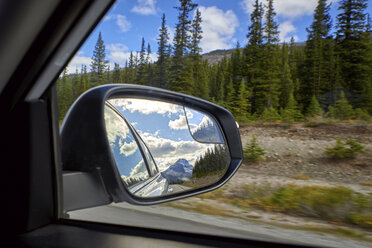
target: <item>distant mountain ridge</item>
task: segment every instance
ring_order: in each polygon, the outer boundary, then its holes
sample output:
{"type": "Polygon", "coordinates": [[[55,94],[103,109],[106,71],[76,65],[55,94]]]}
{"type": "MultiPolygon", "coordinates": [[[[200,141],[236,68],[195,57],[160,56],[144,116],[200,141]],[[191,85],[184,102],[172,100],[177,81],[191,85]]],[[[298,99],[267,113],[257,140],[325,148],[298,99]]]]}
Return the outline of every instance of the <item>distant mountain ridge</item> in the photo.
{"type": "MultiPolygon", "coordinates": [[[[202,55],[203,59],[208,61],[209,64],[213,64],[217,63],[222,60],[226,55],[226,58],[230,58],[231,56],[231,55],[235,49],[234,47],[234,49],[230,49],[224,50],[221,49],[212,51],[208,53],[206,53],[202,55]]],[[[307,42],[296,42],[298,43],[293,43],[298,47],[304,47],[306,43],[307,42]]],[[[240,49],[243,50],[243,48],[240,49]]]]}
{"type": "Polygon", "coordinates": [[[166,170],[162,172],[161,173],[163,177],[167,179],[169,184],[176,184],[181,183],[191,178],[194,167],[185,159],[178,159],[176,163],[172,165],[166,170]]]}

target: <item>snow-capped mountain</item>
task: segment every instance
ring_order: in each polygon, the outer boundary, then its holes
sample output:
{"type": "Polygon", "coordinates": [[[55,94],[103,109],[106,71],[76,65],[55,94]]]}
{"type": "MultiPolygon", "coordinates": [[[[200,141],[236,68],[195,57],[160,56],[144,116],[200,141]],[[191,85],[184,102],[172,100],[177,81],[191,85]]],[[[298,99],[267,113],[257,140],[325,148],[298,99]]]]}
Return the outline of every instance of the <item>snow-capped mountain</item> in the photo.
{"type": "Polygon", "coordinates": [[[192,176],[193,166],[185,159],[178,159],[176,163],[172,165],[166,170],[161,173],[163,177],[164,177],[168,180],[169,184],[172,184],[181,183],[187,180],[192,176]]]}

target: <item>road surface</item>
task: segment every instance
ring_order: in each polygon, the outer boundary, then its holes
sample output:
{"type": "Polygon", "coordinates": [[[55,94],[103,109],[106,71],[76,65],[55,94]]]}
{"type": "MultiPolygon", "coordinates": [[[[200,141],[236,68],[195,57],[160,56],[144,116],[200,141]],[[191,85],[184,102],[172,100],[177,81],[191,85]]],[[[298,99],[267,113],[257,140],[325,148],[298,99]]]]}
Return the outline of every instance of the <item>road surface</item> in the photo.
{"type": "Polygon", "coordinates": [[[272,226],[268,224],[262,224],[252,223],[234,218],[214,216],[185,211],[168,207],[158,206],[136,206],[124,203],[123,203],[69,212],[70,218],[89,221],[108,223],[130,226],[136,226],[166,230],[179,231],[214,235],[221,236],[227,236],[247,239],[262,240],[266,240],[289,243],[325,247],[338,247],[361,248],[367,248],[371,247],[371,243],[356,241],[328,235],[322,235],[300,230],[296,230],[288,229],[272,226]]]}

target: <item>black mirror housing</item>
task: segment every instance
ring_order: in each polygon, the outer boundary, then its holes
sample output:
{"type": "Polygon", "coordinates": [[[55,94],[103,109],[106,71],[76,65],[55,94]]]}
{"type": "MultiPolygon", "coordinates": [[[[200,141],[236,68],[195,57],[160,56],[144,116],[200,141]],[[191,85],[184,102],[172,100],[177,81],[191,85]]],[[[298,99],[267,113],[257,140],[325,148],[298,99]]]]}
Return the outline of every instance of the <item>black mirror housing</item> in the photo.
{"type": "Polygon", "coordinates": [[[236,122],[229,111],[217,105],[198,98],[183,94],[152,87],[135,85],[115,84],[96,87],[87,91],[76,100],[67,113],[61,127],[62,159],[63,164],[64,178],[68,176],[69,180],[64,180],[64,191],[69,193],[65,195],[65,211],[110,203],[124,201],[138,205],[150,205],[178,199],[210,191],[222,186],[232,177],[239,167],[243,159],[241,140],[236,122]],[[132,195],[124,185],[113,157],[107,137],[104,118],[104,108],[106,99],[125,97],[164,101],[177,104],[207,113],[215,118],[223,132],[230,152],[231,162],[225,174],[216,182],[208,186],[184,192],[169,195],[150,198],[142,198],[132,195]],[[79,197],[79,194],[84,194],[84,190],[75,190],[71,188],[78,184],[68,183],[74,181],[71,177],[75,174],[81,177],[81,173],[85,173],[90,177],[89,184],[95,187],[81,187],[87,190],[99,187],[105,194],[100,193],[96,198],[79,197]],[[82,199],[80,203],[76,203],[77,199],[82,199]],[[73,204],[70,199],[74,199],[73,204]]]}

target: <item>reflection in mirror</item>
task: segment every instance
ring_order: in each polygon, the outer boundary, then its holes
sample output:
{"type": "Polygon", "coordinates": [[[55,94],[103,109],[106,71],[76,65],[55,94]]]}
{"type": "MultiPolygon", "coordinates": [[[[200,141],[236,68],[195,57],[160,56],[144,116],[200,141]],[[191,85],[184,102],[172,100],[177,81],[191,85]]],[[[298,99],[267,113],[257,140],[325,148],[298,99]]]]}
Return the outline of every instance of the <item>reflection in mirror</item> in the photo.
{"type": "Polygon", "coordinates": [[[124,120],[112,109],[106,105],[104,114],[107,134],[109,143],[120,174],[127,186],[129,187],[141,182],[149,178],[149,174],[148,172],[141,153],[137,143],[130,129],[124,120]]]}
{"type": "Polygon", "coordinates": [[[215,121],[208,115],[192,109],[185,107],[185,110],[187,119],[191,134],[195,140],[200,142],[211,143],[224,143],[224,141],[220,130],[215,121]]]}
{"type": "Polygon", "coordinates": [[[179,105],[170,103],[143,99],[120,98],[107,100],[106,105],[116,110],[114,112],[120,113],[121,124],[130,130],[123,139],[123,128],[106,122],[112,122],[105,114],[105,118],[108,138],[111,146],[114,139],[116,143],[117,149],[112,149],[120,173],[127,187],[131,187],[126,181],[135,167],[133,162],[126,158],[125,162],[123,158],[117,159],[120,154],[120,150],[126,151],[131,141],[127,136],[129,135],[136,140],[136,149],[142,150],[137,154],[142,155],[141,159],[137,158],[135,162],[143,160],[143,165],[147,167],[147,178],[142,167],[141,181],[129,191],[139,197],[150,197],[177,193],[209,185],[215,183],[224,175],[230,164],[230,154],[227,146],[224,142],[223,136],[219,126],[213,118],[196,110],[179,105]],[[118,131],[108,130],[111,128],[119,128],[118,131]],[[116,134],[116,138],[111,137],[116,134]]]}

